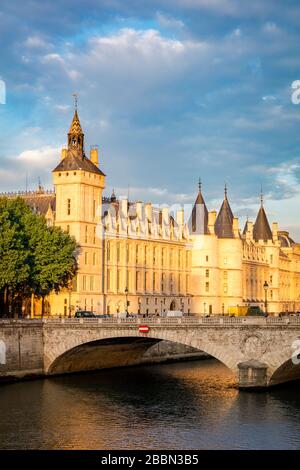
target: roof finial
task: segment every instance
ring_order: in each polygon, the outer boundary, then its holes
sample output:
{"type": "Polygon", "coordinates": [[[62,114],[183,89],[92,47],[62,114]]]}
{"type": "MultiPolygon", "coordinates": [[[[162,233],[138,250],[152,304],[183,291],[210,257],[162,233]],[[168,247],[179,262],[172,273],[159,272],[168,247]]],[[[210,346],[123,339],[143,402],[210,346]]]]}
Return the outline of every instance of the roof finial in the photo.
{"type": "Polygon", "coordinates": [[[77,111],[78,99],[78,95],[79,97],[78,93],[73,93],[74,101],[74,105],[75,111],[77,111]]]}
{"type": "Polygon", "coordinates": [[[226,200],[227,198],[227,191],[228,193],[227,183],[225,183],[224,192],[226,200]]]}
{"type": "Polygon", "coordinates": [[[264,202],[264,200],[263,187],[261,184],[261,193],[260,194],[261,206],[263,206],[264,202]]]}
{"type": "Polygon", "coordinates": [[[198,184],[199,192],[203,191],[202,190],[202,182],[200,176],[199,179],[198,184]]]}

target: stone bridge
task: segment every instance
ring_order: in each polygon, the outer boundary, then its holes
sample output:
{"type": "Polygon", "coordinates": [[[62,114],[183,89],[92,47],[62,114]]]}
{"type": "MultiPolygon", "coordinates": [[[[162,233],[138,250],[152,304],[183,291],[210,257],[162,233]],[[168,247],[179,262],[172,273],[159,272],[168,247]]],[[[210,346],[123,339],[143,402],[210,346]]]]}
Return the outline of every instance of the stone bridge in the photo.
{"type": "Polygon", "coordinates": [[[297,354],[300,353],[300,317],[291,316],[286,318],[236,317],[213,317],[153,318],[139,319],[135,318],[121,319],[53,319],[12,321],[6,320],[0,321],[0,343],[6,347],[6,361],[0,364],[0,376],[7,375],[14,370],[23,369],[23,375],[50,375],[128,365],[138,364],[145,351],[154,344],[162,340],[174,342],[193,347],[206,353],[219,360],[236,374],[237,383],[240,388],[261,388],[300,378],[300,367],[297,354]],[[8,338],[12,338],[15,331],[18,331],[18,338],[10,345],[8,338]],[[140,325],[147,325],[149,329],[148,333],[140,332],[140,325]],[[10,352],[15,359],[10,361],[10,352]]]}

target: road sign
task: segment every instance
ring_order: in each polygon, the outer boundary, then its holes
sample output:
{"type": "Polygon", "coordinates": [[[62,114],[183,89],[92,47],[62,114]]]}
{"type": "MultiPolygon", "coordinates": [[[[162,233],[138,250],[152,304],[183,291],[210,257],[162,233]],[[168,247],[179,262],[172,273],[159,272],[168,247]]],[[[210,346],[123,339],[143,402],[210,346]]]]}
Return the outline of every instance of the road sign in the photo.
{"type": "Polygon", "coordinates": [[[148,333],[150,329],[149,326],[145,325],[140,325],[139,328],[139,332],[142,333],[148,333]]]}

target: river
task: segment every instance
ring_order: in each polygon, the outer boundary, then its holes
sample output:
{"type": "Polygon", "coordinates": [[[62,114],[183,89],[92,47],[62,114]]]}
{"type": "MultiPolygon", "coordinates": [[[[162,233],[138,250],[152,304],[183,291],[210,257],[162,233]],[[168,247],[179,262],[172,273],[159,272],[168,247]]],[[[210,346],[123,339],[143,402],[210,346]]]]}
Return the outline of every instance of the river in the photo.
{"type": "Polygon", "coordinates": [[[300,449],[300,384],[294,384],[261,393],[239,392],[234,386],[234,378],[224,366],[213,360],[200,361],[108,370],[95,373],[65,376],[47,379],[0,385],[0,449],[197,449],[300,449]]]}

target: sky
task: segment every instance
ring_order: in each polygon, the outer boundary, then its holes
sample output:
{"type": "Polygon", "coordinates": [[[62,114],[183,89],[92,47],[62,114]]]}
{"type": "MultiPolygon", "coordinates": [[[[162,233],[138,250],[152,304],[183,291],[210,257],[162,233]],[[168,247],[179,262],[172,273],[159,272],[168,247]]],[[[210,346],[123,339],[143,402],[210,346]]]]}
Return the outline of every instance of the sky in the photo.
{"type": "Polygon", "coordinates": [[[255,219],[259,205],[261,186],[264,194],[265,206],[270,222],[278,221],[281,229],[288,230],[300,242],[300,104],[292,100],[293,82],[300,79],[300,4],[298,0],[253,0],[249,2],[233,0],[63,0],[54,2],[47,0],[2,0],[0,4],[0,103],[1,99],[1,82],[6,87],[6,104],[0,104],[0,191],[23,190],[36,188],[39,177],[44,188],[52,188],[51,170],[57,165],[73,115],[73,92],[79,93],[78,104],[80,120],[85,133],[85,146],[87,154],[91,145],[99,145],[100,166],[107,176],[106,194],[111,194],[113,187],[120,197],[129,193],[130,198],[164,204],[191,204],[196,198],[199,176],[203,184],[203,191],[209,210],[219,209],[227,182],[229,199],[242,229],[245,218],[255,219]]]}

